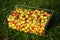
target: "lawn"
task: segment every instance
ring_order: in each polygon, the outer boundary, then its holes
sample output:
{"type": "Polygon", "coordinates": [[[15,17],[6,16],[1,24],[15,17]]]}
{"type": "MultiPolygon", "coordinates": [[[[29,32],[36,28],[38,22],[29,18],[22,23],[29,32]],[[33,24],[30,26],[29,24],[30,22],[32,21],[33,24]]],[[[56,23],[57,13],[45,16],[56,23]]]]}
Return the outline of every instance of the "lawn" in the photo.
{"type": "Polygon", "coordinates": [[[56,0],[0,0],[0,40],[60,40],[60,1],[56,0]],[[47,27],[49,28],[46,30],[46,34],[39,36],[41,35],[31,34],[22,32],[15,30],[10,29],[7,24],[6,17],[13,8],[14,10],[14,6],[17,5],[17,4],[29,6],[42,8],[54,10],[54,13],[51,20],[50,21],[49,25],[47,27]]]}

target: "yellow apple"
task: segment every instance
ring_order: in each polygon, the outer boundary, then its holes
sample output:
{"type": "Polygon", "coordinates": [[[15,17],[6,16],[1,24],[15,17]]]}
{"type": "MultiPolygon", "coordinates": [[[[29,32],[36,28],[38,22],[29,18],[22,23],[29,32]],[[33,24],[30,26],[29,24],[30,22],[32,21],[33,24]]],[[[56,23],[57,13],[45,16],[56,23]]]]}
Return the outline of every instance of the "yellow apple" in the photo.
{"type": "Polygon", "coordinates": [[[31,27],[29,26],[31,25],[27,24],[26,23],[27,27],[31,27]]]}
{"type": "Polygon", "coordinates": [[[43,15],[44,16],[48,16],[48,12],[44,12],[43,15]]]}
{"type": "Polygon", "coordinates": [[[40,25],[40,22],[38,20],[36,24],[39,25],[40,25]]]}
{"type": "Polygon", "coordinates": [[[28,33],[29,32],[31,35],[32,31],[29,29],[28,33]]]}
{"type": "Polygon", "coordinates": [[[42,18],[41,23],[44,23],[44,20],[42,18]]]}
{"type": "Polygon", "coordinates": [[[13,24],[11,24],[11,26],[16,26],[13,24]]]}
{"type": "Polygon", "coordinates": [[[36,17],[38,16],[34,14],[34,17],[36,17]]]}
{"type": "Polygon", "coordinates": [[[49,21],[47,20],[49,19],[45,19],[45,22],[49,21]]]}
{"type": "Polygon", "coordinates": [[[26,15],[26,19],[27,18],[30,16],[26,15]]]}
{"type": "Polygon", "coordinates": [[[38,30],[39,30],[38,27],[39,26],[35,27],[35,31],[38,30]]]}
{"type": "Polygon", "coordinates": [[[11,15],[10,14],[8,18],[11,18],[13,16],[11,15]]]}
{"type": "Polygon", "coordinates": [[[24,14],[24,13],[21,9],[20,14],[24,14]]]}
{"type": "Polygon", "coordinates": [[[32,13],[32,17],[35,17],[37,15],[33,14],[32,13]]]}
{"type": "Polygon", "coordinates": [[[24,9],[24,13],[27,14],[29,14],[27,9],[24,9]]]}
{"type": "Polygon", "coordinates": [[[32,33],[36,33],[35,29],[34,31],[33,29],[32,33]]]}
{"type": "Polygon", "coordinates": [[[11,19],[11,21],[14,21],[16,19],[11,19]]]}
{"type": "Polygon", "coordinates": [[[34,26],[33,22],[31,25],[32,26],[34,26]]]}
{"type": "Polygon", "coordinates": [[[24,27],[22,30],[23,31],[25,31],[24,27]]]}
{"type": "Polygon", "coordinates": [[[28,20],[32,20],[29,16],[28,20]]]}
{"type": "Polygon", "coordinates": [[[41,13],[42,12],[38,11],[37,15],[40,15],[41,13]]]}
{"type": "Polygon", "coordinates": [[[28,16],[30,14],[28,10],[27,12],[28,16]]]}
{"type": "Polygon", "coordinates": [[[43,15],[41,13],[40,18],[44,19],[43,18],[43,15]]]}
{"type": "Polygon", "coordinates": [[[16,8],[16,12],[20,13],[21,9],[20,8],[16,8]]]}
{"type": "Polygon", "coordinates": [[[11,19],[9,18],[6,20],[11,21],[11,19]]]}
{"type": "Polygon", "coordinates": [[[39,32],[39,30],[36,30],[37,35],[39,32]]]}
{"type": "Polygon", "coordinates": [[[13,21],[15,17],[14,18],[11,14],[7,19],[9,21],[13,21]]]}
{"type": "Polygon", "coordinates": [[[8,24],[9,28],[13,27],[11,25],[11,24],[8,24]]]}
{"type": "Polygon", "coordinates": [[[28,29],[27,25],[25,28],[26,29],[28,29]]]}
{"type": "Polygon", "coordinates": [[[29,24],[31,27],[32,22],[30,20],[29,24]]]}
{"type": "Polygon", "coordinates": [[[46,15],[49,17],[52,15],[50,14],[46,15]]]}
{"type": "Polygon", "coordinates": [[[24,21],[19,22],[22,24],[23,24],[26,22],[24,21]]]}
{"type": "Polygon", "coordinates": [[[46,26],[45,23],[41,23],[40,25],[41,27],[45,27],[46,26]]]}
{"type": "Polygon", "coordinates": [[[35,10],[37,12],[40,10],[35,10]]]}
{"type": "Polygon", "coordinates": [[[13,26],[12,29],[16,29],[16,26],[13,26]]]}
{"type": "Polygon", "coordinates": [[[42,17],[45,19],[47,19],[47,16],[42,17]]]}
{"type": "Polygon", "coordinates": [[[22,16],[19,16],[19,19],[22,19],[22,16]]]}
{"type": "Polygon", "coordinates": [[[23,14],[18,15],[22,17],[23,17],[23,14]]]}
{"type": "Polygon", "coordinates": [[[27,33],[26,29],[24,32],[27,33]]]}
{"type": "Polygon", "coordinates": [[[42,13],[44,13],[44,10],[39,11],[42,13]]]}
{"type": "Polygon", "coordinates": [[[33,20],[33,24],[36,24],[36,20],[33,20]]]}
{"type": "Polygon", "coordinates": [[[40,30],[45,30],[45,27],[41,27],[40,30]]]}
{"type": "Polygon", "coordinates": [[[13,15],[12,17],[7,19],[9,21],[14,21],[15,17],[13,15]]]}
{"type": "Polygon", "coordinates": [[[44,30],[41,30],[39,31],[40,35],[44,34],[44,30]]]}

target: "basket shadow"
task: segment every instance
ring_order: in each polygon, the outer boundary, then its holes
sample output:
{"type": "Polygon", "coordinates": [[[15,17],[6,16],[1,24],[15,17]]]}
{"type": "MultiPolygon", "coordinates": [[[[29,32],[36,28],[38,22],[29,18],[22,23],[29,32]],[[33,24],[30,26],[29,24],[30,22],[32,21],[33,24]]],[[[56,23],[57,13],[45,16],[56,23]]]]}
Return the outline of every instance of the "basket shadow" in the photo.
{"type": "Polygon", "coordinates": [[[54,14],[51,19],[48,23],[47,27],[46,28],[46,32],[47,30],[46,34],[50,29],[55,27],[60,26],[60,18],[59,13],[60,13],[59,11],[58,15],[54,14]]]}

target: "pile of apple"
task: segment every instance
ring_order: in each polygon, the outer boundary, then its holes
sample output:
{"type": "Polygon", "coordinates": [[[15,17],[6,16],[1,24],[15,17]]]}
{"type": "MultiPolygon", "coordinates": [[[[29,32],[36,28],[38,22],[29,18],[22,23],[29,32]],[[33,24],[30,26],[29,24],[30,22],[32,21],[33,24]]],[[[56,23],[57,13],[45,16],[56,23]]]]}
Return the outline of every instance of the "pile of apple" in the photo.
{"type": "Polygon", "coordinates": [[[36,10],[26,9],[20,8],[16,8],[16,10],[12,11],[10,15],[9,15],[7,19],[8,23],[8,26],[13,29],[15,29],[26,32],[38,34],[43,34],[45,30],[46,24],[48,20],[51,15],[51,14],[46,11],[42,10],[36,10]]]}

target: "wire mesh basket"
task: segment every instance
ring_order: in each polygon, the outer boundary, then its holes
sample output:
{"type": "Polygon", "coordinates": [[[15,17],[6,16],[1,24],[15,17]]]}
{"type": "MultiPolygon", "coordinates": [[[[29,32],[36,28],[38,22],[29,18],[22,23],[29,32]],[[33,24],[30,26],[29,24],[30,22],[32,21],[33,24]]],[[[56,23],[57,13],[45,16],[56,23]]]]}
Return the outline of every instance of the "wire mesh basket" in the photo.
{"type": "Polygon", "coordinates": [[[48,26],[46,26],[51,18],[54,12],[55,11],[51,10],[40,8],[28,6],[20,5],[16,5],[14,9],[10,12],[11,13],[7,15],[7,20],[9,29],[10,28],[15,29],[19,31],[22,31],[27,32],[31,34],[32,34],[32,33],[41,35],[45,33],[45,28],[48,26]]]}

